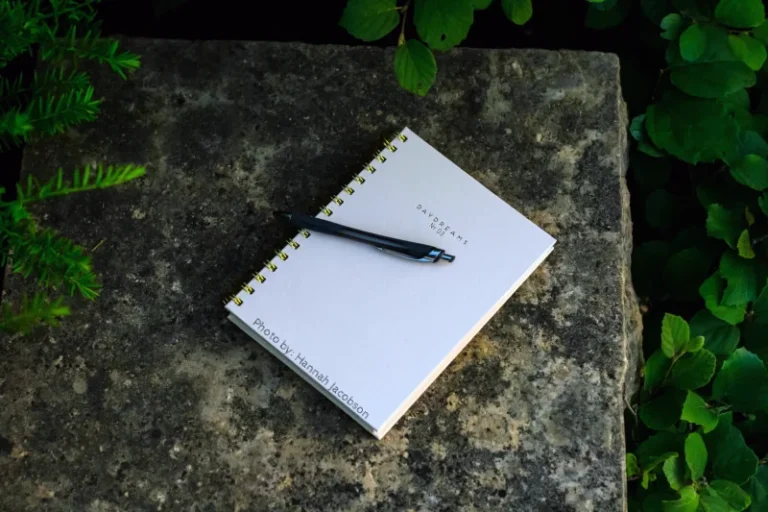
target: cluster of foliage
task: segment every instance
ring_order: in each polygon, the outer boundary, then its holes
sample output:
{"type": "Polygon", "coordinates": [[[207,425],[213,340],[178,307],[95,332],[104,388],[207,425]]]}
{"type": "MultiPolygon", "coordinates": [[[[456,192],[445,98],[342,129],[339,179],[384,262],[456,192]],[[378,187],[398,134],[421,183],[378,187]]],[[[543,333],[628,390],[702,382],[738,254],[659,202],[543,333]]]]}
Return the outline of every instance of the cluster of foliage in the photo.
{"type": "MultiPolygon", "coordinates": [[[[0,80],[0,149],[7,151],[44,137],[64,133],[68,128],[96,119],[101,101],[95,97],[88,73],[80,68],[89,61],[107,65],[122,78],[140,66],[139,56],[118,49],[118,42],[100,37],[96,8],[97,0],[0,0],[0,68],[5,68],[15,60],[31,54],[46,63],[45,71],[29,76],[18,76],[0,80]]],[[[61,168],[50,181],[41,183],[32,175],[15,190],[0,190],[0,267],[22,275],[35,291],[21,297],[16,305],[6,299],[0,309],[0,332],[27,332],[41,323],[54,325],[70,312],[63,297],[77,293],[88,300],[98,296],[99,282],[93,271],[89,252],[51,229],[40,226],[26,208],[32,202],[73,193],[118,185],[139,177],[146,171],[143,167],[131,165],[99,166],[66,172],[61,168]]]]}
{"type": "MultiPolygon", "coordinates": [[[[644,41],[646,51],[659,54],[658,74],[632,72],[632,60],[623,60],[624,92],[635,115],[630,128],[633,141],[630,166],[634,180],[633,206],[642,240],[633,254],[633,278],[645,315],[644,351],[647,358],[643,384],[628,410],[627,463],[630,510],[653,512],[768,511],[768,351],[768,100],[761,90],[768,85],[767,58],[768,25],[762,0],[590,0],[585,21],[589,28],[604,29],[627,23],[646,26],[652,31],[644,41]],[[633,93],[643,81],[649,82],[647,95],[633,93]]],[[[350,34],[368,42],[383,37],[401,25],[394,71],[402,87],[424,96],[435,81],[436,68],[432,50],[444,51],[462,42],[472,24],[474,10],[489,8],[493,0],[413,0],[413,22],[420,41],[403,37],[410,1],[382,0],[349,0],[340,23],[350,34]]],[[[532,16],[531,0],[501,0],[502,11],[516,24],[523,24],[532,16]]]]}

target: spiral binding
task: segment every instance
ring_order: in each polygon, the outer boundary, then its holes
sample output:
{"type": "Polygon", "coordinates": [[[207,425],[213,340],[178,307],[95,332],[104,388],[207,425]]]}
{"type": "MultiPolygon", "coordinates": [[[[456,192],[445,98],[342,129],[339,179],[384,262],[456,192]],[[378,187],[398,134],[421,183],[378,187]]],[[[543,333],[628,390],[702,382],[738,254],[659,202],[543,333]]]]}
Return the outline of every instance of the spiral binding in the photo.
{"type": "MultiPolygon", "coordinates": [[[[287,239],[286,246],[283,250],[276,250],[275,254],[281,261],[285,261],[289,259],[289,253],[284,249],[289,248],[296,250],[300,248],[300,244],[294,239],[300,235],[306,239],[312,235],[307,229],[301,229],[293,239],[287,239]]],[[[279,267],[272,261],[269,260],[264,262],[264,267],[261,271],[253,273],[254,280],[260,284],[267,280],[266,271],[275,272],[279,267]]],[[[248,283],[243,283],[240,291],[235,294],[231,295],[225,299],[224,304],[231,302],[240,307],[244,302],[238,295],[241,291],[250,295],[254,293],[255,289],[248,283]]],[[[375,161],[383,164],[388,160],[383,151],[395,153],[397,148],[390,139],[385,139],[382,149],[374,157],[375,161]]],[[[332,196],[331,203],[340,206],[344,204],[345,199],[341,197],[342,192],[351,197],[355,191],[351,184],[344,187],[338,195],[332,196]]],[[[363,176],[364,171],[373,175],[377,170],[374,165],[369,164],[364,167],[363,172],[354,176],[352,180],[361,186],[367,181],[363,176]]],[[[327,217],[333,216],[333,211],[330,204],[319,211],[327,217]]],[[[399,133],[396,137],[397,141],[402,142],[407,142],[408,138],[405,134],[399,133]]]]}

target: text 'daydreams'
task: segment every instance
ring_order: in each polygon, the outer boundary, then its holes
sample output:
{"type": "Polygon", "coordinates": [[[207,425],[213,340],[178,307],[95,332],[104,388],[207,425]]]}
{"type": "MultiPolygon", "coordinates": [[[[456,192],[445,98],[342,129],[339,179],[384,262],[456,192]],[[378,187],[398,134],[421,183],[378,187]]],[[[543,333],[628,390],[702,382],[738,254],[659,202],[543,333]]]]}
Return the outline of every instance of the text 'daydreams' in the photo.
{"type": "Polygon", "coordinates": [[[356,402],[353,395],[349,394],[339,387],[335,381],[331,381],[330,377],[308,361],[306,356],[300,352],[296,352],[285,339],[282,339],[275,331],[268,328],[265,324],[262,319],[258,318],[252,324],[261,337],[269,342],[283,355],[288,358],[293,360],[296,366],[331,393],[340,401],[362,418],[367,419],[369,415],[368,411],[360,404],[356,402]]]}

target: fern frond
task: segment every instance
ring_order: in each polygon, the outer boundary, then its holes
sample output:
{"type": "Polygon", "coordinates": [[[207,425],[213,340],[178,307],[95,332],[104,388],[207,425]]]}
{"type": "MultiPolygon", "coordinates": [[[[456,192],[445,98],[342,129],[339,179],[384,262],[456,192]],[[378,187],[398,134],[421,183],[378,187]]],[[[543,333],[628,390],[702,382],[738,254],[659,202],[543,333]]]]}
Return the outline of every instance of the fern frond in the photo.
{"type": "Polygon", "coordinates": [[[90,85],[90,78],[87,73],[74,70],[69,72],[61,68],[52,67],[41,73],[35,72],[31,84],[24,84],[22,73],[14,80],[0,79],[0,101],[4,107],[14,103],[20,107],[31,97],[38,95],[67,93],[72,90],[87,89],[90,85]]]}
{"type": "Polygon", "coordinates": [[[0,114],[0,140],[3,146],[18,145],[26,139],[33,128],[28,116],[25,112],[21,112],[18,108],[12,108],[0,114]]]}
{"type": "Polygon", "coordinates": [[[41,44],[41,59],[48,61],[55,61],[72,59],[76,62],[81,59],[88,60],[94,60],[100,63],[109,65],[113,71],[125,79],[126,73],[134,71],[140,67],[140,57],[130,52],[118,52],[119,42],[115,40],[101,38],[99,32],[89,31],[79,38],[76,27],[71,27],[65,37],[57,38],[52,30],[41,44]]]}
{"type": "Polygon", "coordinates": [[[53,197],[66,195],[74,193],[106,188],[122,184],[140,177],[146,173],[146,168],[142,166],[136,166],[131,164],[123,165],[110,165],[106,167],[100,163],[97,167],[86,166],[81,170],[75,168],[71,179],[64,176],[63,168],[59,168],[54,178],[41,185],[37,179],[31,175],[27,176],[26,186],[17,185],[17,201],[24,204],[53,197]]]}
{"type": "Polygon", "coordinates": [[[78,291],[85,299],[93,299],[97,296],[100,286],[91,266],[91,258],[82,247],[76,245],[70,240],[57,234],[54,230],[48,228],[40,229],[30,218],[19,222],[14,222],[7,226],[0,226],[0,234],[10,249],[9,256],[2,259],[11,258],[11,270],[26,278],[34,276],[39,286],[54,288],[65,287],[71,295],[78,291]]]}
{"type": "Polygon", "coordinates": [[[0,313],[0,331],[11,333],[28,333],[41,323],[57,327],[61,318],[70,315],[70,308],[63,303],[63,297],[58,297],[52,300],[43,292],[38,292],[31,297],[24,295],[17,311],[15,311],[9,303],[4,304],[0,313]]]}
{"type": "Polygon", "coordinates": [[[67,93],[57,95],[52,93],[33,99],[27,111],[29,121],[35,132],[51,135],[63,132],[69,127],[95,119],[99,111],[100,100],[93,99],[94,87],[88,87],[84,89],[71,90],[67,93]]]}

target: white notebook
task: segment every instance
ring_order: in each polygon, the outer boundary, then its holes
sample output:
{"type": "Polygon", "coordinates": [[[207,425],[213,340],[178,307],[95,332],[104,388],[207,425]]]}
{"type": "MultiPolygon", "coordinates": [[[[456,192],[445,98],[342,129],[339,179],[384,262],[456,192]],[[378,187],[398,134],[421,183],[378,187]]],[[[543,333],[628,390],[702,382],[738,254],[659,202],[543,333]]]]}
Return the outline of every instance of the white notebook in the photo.
{"type": "Polygon", "coordinates": [[[454,262],[418,263],[383,253],[372,247],[330,235],[301,231],[225,305],[232,321],[380,440],[552,250],[556,241],[407,128],[398,134],[317,216],[344,225],[405,240],[433,245],[457,257],[454,262]]]}

